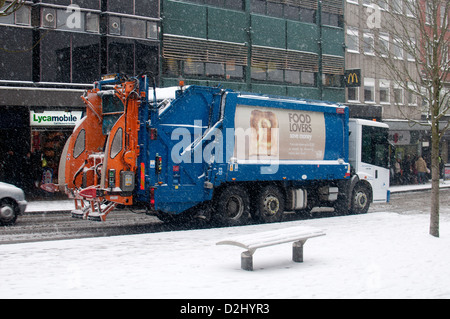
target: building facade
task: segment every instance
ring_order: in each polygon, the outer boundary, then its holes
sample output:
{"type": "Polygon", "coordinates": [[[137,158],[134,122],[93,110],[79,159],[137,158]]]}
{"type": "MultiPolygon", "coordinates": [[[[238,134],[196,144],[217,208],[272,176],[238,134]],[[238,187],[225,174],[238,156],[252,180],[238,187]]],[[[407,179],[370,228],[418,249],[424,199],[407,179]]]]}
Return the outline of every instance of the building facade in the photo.
{"type": "Polygon", "coordinates": [[[0,131],[0,179],[12,181],[27,190],[36,190],[34,183],[57,181],[58,165],[62,149],[77,120],[81,118],[84,105],[80,97],[103,74],[120,72],[124,74],[133,75],[145,72],[158,73],[160,52],[159,35],[160,11],[159,0],[133,0],[129,1],[109,0],[29,0],[16,12],[8,16],[0,17],[0,31],[2,42],[0,49],[0,131]],[[13,169],[22,173],[10,173],[13,169]]]}
{"type": "Polygon", "coordinates": [[[163,0],[161,9],[162,15],[162,48],[161,81],[164,86],[176,84],[181,77],[191,84],[212,85],[220,84],[228,88],[261,93],[302,97],[306,98],[344,102],[345,91],[342,85],[342,77],[344,73],[344,8],[342,0],[309,0],[305,1],[295,0],[163,0]]]}
{"type": "MultiPolygon", "coordinates": [[[[420,14],[412,12],[412,4],[405,0],[346,0],[345,6],[346,18],[346,70],[360,70],[360,86],[346,88],[346,101],[350,108],[358,111],[360,116],[381,120],[390,125],[390,139],[395,148],[395,157],[403,160],[409,157],[422,156],[429,158],[431,148],[429,128],[424,125],[414,124],[405,119],[409,119],[419,122],[426,122],[427,104],[414,92],[418,89],[407,82],[409,78],[416,82],[423,76],[417,65],[417,61],[421,56],[423,46],[418,38],[410,37],[411,45],[402,45],[403,38],[400,30],[413,30],[417,27],[420,14]],[[397,65],[399,70],[406,70],[405,84],[401,87],[384,65],[388,63],[397,65]],[[408,51],[408,47],[414,47],[418,50],[408,51]],[[380,56],[388,60],[383,61],[380,56]],[[379,10],[375,10],[376,5],[379,10]]],[[[442,144],[442,158],[444,162],[448,162],[448,137],[444,137],[442,144]]]]}

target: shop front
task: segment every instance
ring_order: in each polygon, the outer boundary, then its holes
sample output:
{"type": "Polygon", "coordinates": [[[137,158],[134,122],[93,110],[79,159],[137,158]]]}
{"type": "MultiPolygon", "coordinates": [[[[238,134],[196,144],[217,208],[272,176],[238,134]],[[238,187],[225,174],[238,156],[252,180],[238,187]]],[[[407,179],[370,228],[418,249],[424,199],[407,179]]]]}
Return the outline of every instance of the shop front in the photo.
{"type": "Polygon", "coordinates": [[[72,132],[76,124],[82,117],[82,111],[42,111],[30,110],[31,146],[31,151],[33,179],[34,186],[49,183],[53,183],[57,184],[58,178],[58,170],[60,158],[65,144],[72,132]]]}

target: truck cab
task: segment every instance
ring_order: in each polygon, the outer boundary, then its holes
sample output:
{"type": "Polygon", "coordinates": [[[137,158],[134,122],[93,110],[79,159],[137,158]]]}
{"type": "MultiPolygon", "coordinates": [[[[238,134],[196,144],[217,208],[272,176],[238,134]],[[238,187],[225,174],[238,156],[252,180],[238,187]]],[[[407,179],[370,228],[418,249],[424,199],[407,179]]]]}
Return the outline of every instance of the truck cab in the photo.
{"type": "Polygon", "coordinates": [[[355,174],[361,183],[366,186],[369,191],[368,195],[370,196],[369,200],[375,202],[385,202],[389,200],[389,149],[388,134],[389,126],[383,123],[360,119],[350,119],[349,124],[349,161],[355,174]]]}

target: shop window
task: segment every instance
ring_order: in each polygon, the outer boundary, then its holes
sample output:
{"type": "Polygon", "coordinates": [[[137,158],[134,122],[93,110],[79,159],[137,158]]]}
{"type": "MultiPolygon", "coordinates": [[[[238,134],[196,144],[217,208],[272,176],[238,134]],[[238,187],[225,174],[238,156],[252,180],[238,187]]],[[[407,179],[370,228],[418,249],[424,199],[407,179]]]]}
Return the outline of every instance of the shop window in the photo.
{"type": "Polygon", "coordinates": [[[73,154],[74,158],[78,158],[83,152],[85,149],[85,137],[86,133],[84,129],[82,130],[81,130],[77,137],[74,147],[73,154]]]}

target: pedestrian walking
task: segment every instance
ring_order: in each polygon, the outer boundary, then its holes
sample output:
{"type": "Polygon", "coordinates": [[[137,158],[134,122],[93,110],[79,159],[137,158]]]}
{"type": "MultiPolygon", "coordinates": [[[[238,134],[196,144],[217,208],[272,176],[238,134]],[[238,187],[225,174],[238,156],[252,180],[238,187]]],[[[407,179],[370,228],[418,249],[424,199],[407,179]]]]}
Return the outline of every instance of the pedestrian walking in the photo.
{"type": "Polygon", "coordinates": [[[426,176],[427,172],[427,166],[425,161],[421,155],[416,162],[415,165],[418,175],[418,180],[419,184],[425,184],[427,180],[426,176]]]}

